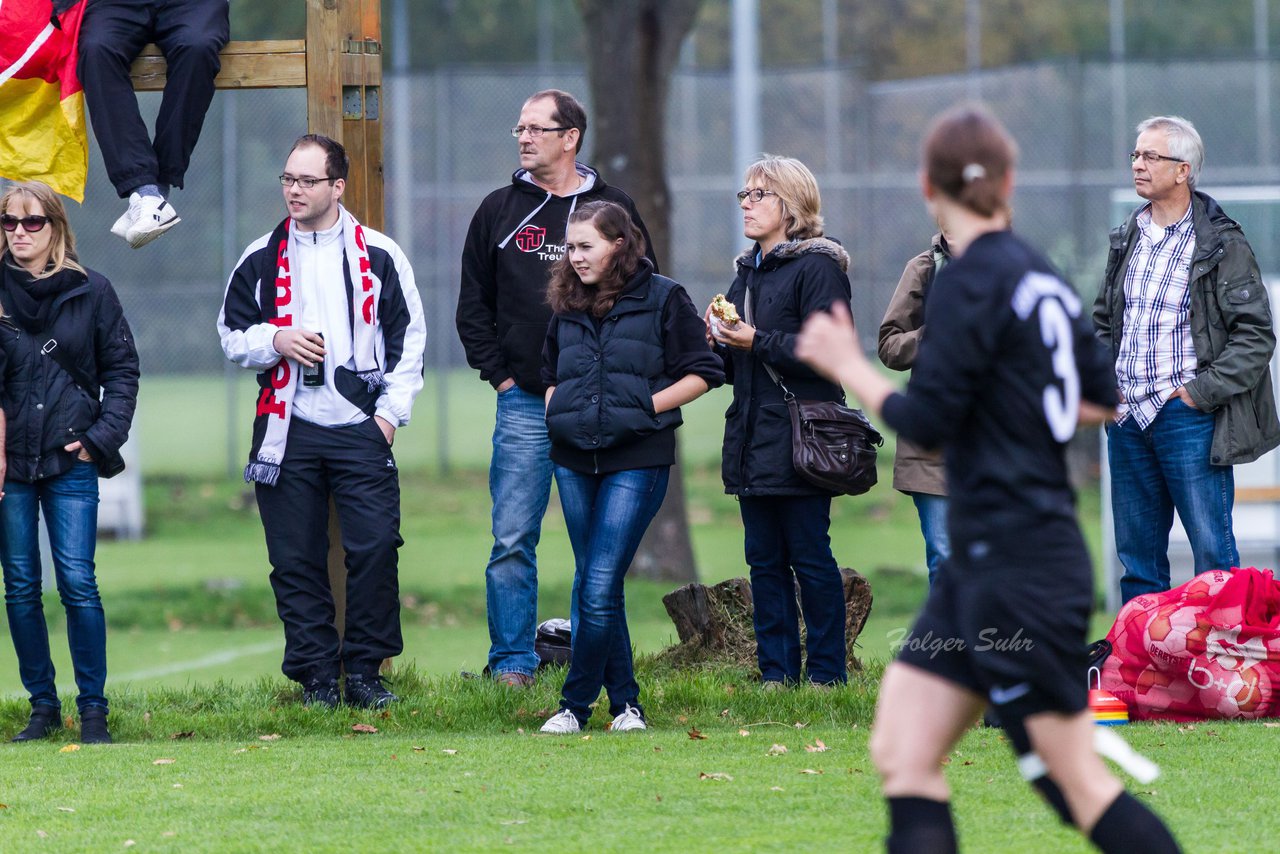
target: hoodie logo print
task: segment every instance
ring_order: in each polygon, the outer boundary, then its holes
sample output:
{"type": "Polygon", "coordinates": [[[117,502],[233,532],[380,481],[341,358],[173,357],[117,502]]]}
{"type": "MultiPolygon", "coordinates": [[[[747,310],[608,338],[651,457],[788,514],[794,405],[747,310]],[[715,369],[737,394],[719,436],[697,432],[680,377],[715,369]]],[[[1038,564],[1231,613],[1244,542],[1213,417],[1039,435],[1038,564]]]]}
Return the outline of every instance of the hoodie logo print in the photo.
{"type": "Polygon", "coordinates": [[[515,239],[518,248],[525,253],[535,252],[543,246],[546,235],[546,229],[532,225],[528,225],[516,232],[515,239]]]}

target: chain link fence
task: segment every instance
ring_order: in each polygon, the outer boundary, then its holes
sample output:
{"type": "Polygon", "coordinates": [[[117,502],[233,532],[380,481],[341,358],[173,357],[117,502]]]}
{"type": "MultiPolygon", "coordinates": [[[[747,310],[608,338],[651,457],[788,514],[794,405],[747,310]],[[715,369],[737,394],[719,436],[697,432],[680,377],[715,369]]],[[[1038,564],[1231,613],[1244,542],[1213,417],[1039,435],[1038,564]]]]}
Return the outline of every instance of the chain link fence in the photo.
{"type": "MultiPolygon", "coordinates": [[[[933,228],[920,199],[916,174],[919,142],[930,117],[961,99],[977,96],[991,105],[1020,143],[1021,163],[1014,204],[1016,229],[1042,247],[1087,296],[1095,290],[1105,257],[1107,232],[1117,221],[1112,193],[1130,187],[1127,158],[1137,122],[1153,113],[1178,113],[1197,123],[1209,154],[1200,184],[1206,188],[1280,183],[1271,141],[1280,129],[1271,106],[1280,78],[1280,66],[1265,59],[1158,63],[1056,62],[905,81],[866,83],[848,69],[764,70],[762,77],[764,150],[798,157],[812,167],[822,188],[827,231],[851,251],[854,313],[869,346],[905,262],[926,247],[933,228]]],[[[106,179],[97,150],[92,151],[86,204],[70,211],[83,259],[113,279],[134,327],[147,376],[221,376],[227,373],[214,328],[224,283],[241,250],[285,215],[276,179],[292,140],[306,129],[305,96],[297,90],[221,91],[215,99],[183,190],[173,196],[183,224],[142,251],[131,252],[107,231],[124,206],[106,179]]],[[[471,216],[484,195],[505,183],[518,163],[509,131],[527,94],[551,84],[585,97],[589,88],[581,66],[454,68],[385,77],[386,231],[405,248],[414,266],[429,322],[428,372],[466,366],[453,326],[460,252],[471,216]]],[[[662,265],[702,304],[732,281],[732,260],[745,246],[734,196],[741,182],[726,153],[733,150],[732,78],[728,72],[680,69],[672,82],[667,140],[673,207],[672,254],[662,265]]],[[[1275,232],[1248,234],[1265,271],[1280,270],[1275,232]]],[[[228,430],[247,432],[248,404],[227,416],[228,430]]],[[[144,118],[153,119],[160,96],[143,93],[144,118]]],[[[609,180],[609,164],[593,162],[588,131],[585,158],[609,180]]]]}

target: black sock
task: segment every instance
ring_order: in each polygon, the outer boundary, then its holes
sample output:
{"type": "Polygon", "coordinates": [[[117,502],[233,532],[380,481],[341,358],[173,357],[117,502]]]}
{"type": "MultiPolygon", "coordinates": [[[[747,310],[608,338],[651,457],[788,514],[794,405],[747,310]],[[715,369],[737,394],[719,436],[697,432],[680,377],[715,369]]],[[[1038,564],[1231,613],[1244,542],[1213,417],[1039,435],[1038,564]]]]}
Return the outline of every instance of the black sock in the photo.
{"type": "Polygon", "coordinates": [[[1096,823],[1090,834],[1091,841],[1103,852],[1124,852],[1128,854],[1176,854],[1181,851],[1172,834],[1159,817],[1127,792],[1122,792],[1110,805],[1096,823]]]}
{"type": "Polygon", "coordinates": [[[1059,787],[1048,776],[1045,775],[1031,781],[1031,785],[1038,790],[1042,797],[1055,812],[1063,824],[1075,826],[1069,807],[1059,787]]]}
{"type": "Polygon", "coordinates": [[[955,854],[957,850],[957,841],[951,815],[949,802],[917,797],[889,797],[888,802],[890,817],[890,832],[885,844],[888,854],[955,854]]]}

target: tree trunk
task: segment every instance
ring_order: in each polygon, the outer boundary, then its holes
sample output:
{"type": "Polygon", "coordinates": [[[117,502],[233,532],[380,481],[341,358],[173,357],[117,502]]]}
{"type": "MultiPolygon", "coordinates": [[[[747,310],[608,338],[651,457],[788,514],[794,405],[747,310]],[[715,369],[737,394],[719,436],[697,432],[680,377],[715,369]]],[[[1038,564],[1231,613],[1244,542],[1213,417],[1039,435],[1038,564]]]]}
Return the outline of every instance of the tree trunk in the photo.
{"type": "MultiPolygon", "coordinates": [[[[605,181],[631,194],[648,230],[661,268],[670,273],[670,203],[665,164],[666,107],[672,73],[683,41],[692,28],[703,0],[576,0],[584,22],[593,117],[586,139],[605,181]]],[[[697,579],[681,470],[678,463],[672,469],[666,500],[646,533],[632,566],[632,576],[658,580],[692,581],[697,579]]]]}
{"type": "MultiPolygon", "coordinates": [[[[662,655],[670,663],[681,666],[721,663],[752,667],[756,665],[756,647],[753,616],[753,599],[750,584],[746,578],[734,578],[710,587],[696,583],[683,586],[665,596],[663,602],[675,626],[680,643],[665,650],[662,655]]],[[[843,592],[846,606],[846,627],[845,634],[848,668],[861,671],[861,663],[855,654],[856,642],[871,611],[873,599],[870,584],[864,576],[849,568],[841,568],[843,592]]],[[[802,617],[801,624],[802,641],[807,634],[802,617]]]]}

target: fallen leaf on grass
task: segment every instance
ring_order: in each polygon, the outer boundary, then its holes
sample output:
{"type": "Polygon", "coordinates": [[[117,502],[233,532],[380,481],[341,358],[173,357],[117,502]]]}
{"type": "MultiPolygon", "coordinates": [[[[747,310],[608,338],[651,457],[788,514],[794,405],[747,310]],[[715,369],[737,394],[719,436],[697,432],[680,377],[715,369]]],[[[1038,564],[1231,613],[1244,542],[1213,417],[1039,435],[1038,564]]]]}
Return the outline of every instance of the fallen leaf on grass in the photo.
{"type": "Polygon", "coordinates": [[[767,750],[767,755],[772,756],[785,754],[789,751],[785,745],[775,743],[767,750]]]}
{"type": "Polygon", "coordinates": [[[126,839],[123,843],[123,847],[127,847],[126,848],[135,846],[137,844],[135,840],[131,839],[126,839]]]}
{"type": "Polygon", "coordinates": [[[426,749],[425,746],[416,746],[411,747],[414,752],[425,752],[426,749]]]}
{"type": "Polygon", "coordinates": [[[360,723],[352,725],[352,730],[357,733],[364,733],[371,734],[379,732],[377,728],[369,724],[360,723]]]}
{"type": "Polygon", "coordinates": [[[46,831],[40,830],[36,830],[36,834],[39,838],[44,839],[49,837],[46,831]]]}
{"type": "Polygon", "coordinates": [[[783,787],[775,786],[774,786],[770,788],[770,791],[782,792],[784,791],[783,787]]]}
{"type": "Polygon", "coordinates": [[[1263,726],[1267,728],[1273,728],[1280,727],[1280,722],[1264,722],[1263,726]]]}
{"type": "Polygon", "coordinates": [[[165,765],[174,764],[177,760],[173,758],[158,758],[153,761],[152,765],[165,765]]]}
{"type": "Polygon", "coordinates": [[[273,733],[269,734],[259,735],[258,739],[262,741],[275,741],[281,739],[282,735],[278,733],[273,733]]]}
{"type": "Polygon", "coordinates": [[[180,789],[184,788],[183,784],[181,783],[175,783],[171,786],[175,789],[180,789]]]}
{"type": "Polygon", "coordinates": [[[149,725],[152,717],[151,713],[148,711],[144,712],[143,719],[144,724],[149,725]]]}
{"type": "Polygon", "coordinates": [[[591,736],[592,735],[589,734],[582,736],[581,740],[586,741],[591,740],[591,736]]]}
{"type": "Polygon", "coordinates": [[[964,766],[970,766],[974,764],[972,760],[966,760],[961,764],[964,766]]]}
{"type": "Polygon", "coordinates": [[[819,775],[824,774],[824,771],[820,769],[803,769],[798,773],[809,775],[819,775]]]}
{"type": "Polygon", "coordinates": [[[719,714],[720,717],[728,717],[730,714],[730,709],[725,707],[719,714]]]}
{"type": "Polygon", "coordinates": [[[175,732],[169,736],[170,740],[179,740],[194,738],[194,731],[175,732]]]}
{"type": "Polygon", "coordinates": [[[446,755],[455,755],[459,752],[455,749],[443,749],[441,752],[446,755]]]}
{"type": "Polygon", "coordinates": [[[505,820],[500,822],[501,825],[522,825],[527,823],[527,820],[505,820]]]}
{"type": "Polygon", "coordinates": [[[820,739],[816,739],[813,745],[805,745],[805,751],[810,753],[823,752],[827,751],[829,748],[820,739]]]}
{"type": "Polygon", "coordinates": [[[734,780],[732,776],[726,773],[716,772],[711,773],[699,772],[699,780],[731,781],[734,780]]]}
{"type": "Polygon", "coordinates": [[[743,737],[747,737],[751,735],[750,731],[745,729],[740,729],[738,732],[739,735],[743,737]]]}
{"type": "Polygon", "coordinates": [[[8,805],[3,803],[0,803],[0,809],[8,809],[8,805]]]}
{"type": "Polygon", "coordinates": [[[807,725],[806,723],[798,721],[794,723],[794,728],[799,729],[804,729],[807,725]]]}
{"type": "Polygon", "coordinates": [[[61,806],[56,808],[59,811],[70,813],[74,813],[75,809],[69,807],[61,806]]]}
{"type": "Polygon", "coordinates": [[[59,750],[60,753],[68,753],[77,751],[81,748],[79,744],[72,743],[66,745],[59,750]]]}
{"type": "Polygon", "coordinates": [[[688,732],[689,739],[694,740],[705,740],[707,737],[695,727],[693,727],[688,732]]]}

